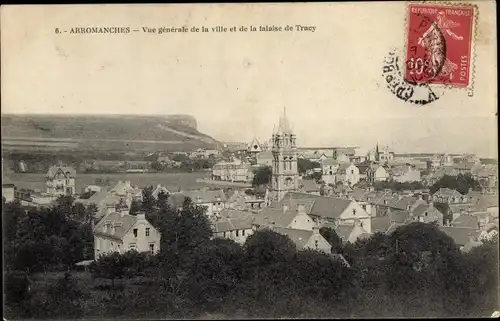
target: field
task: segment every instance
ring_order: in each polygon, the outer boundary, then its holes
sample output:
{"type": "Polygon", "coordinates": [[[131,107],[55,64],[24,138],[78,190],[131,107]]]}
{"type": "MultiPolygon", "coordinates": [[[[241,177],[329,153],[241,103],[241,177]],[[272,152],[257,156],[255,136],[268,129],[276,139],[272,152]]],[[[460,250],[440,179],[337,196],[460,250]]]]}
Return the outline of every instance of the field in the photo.
{"type": "MultiPolygon", "coordinates": [[[[97,179],[104,181],[109,179],[112,185],[117,183],[120,180],[125,181],[130,180],[132,184],[142,187],[159,184],[163,185],[173,192],[181,190],[188,190],[197,189],[208,185],[196,181],[197,179],[209,177],[211,173],[205,172],[194,172],[192,173],[127,173],[105,174],[77,174],[76,181],[76,191],[81,192],[86,186],[95,184],[97,179]]],[[[45,173],[21,173],[7,172],[3,178],[7,179],[9,183],[15,184],[17,188],[45,190],[45,173]]]]}

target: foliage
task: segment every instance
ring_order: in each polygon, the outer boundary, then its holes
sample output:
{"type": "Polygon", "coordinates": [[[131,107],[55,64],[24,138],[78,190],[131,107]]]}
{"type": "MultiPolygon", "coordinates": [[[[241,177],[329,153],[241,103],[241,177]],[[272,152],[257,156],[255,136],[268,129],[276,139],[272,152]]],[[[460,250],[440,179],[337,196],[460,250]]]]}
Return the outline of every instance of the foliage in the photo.
{"type": "Polygon", "coordinates": [[[373,184],[375,190],[379,191],[382,190],[389,189],[393,191],[401,191],[410,190],[412,191],[424,188],[423,184],[422,183],[417,181],[411,182],[399,182],[392,180],[388,180],[390,181],[378,181],[373,184]]]}
{"type": "Polygon", "coordinates": [[[325,227],[321,227],[319,231],[320,233],[327,241],[332,247],[331,249],[332,253],[341,253],[342,251],[342,241],[333,228],[325,227]]]}
{"type": "Polygon", "coordinates": [[[48,283],[47,287],[32,282],[26,273],[9,272],[13,268],[40,270],[66,260],[68,266],[80,253],[81,244],[77,237],[88,220],[82,208],[73,206],[68,199],[62,199],[53,208],[26,213],[17,203],[4,204],[4,223],[18,232],[6,233],[6,306],[15,317],[60,318],[159,318],[202,318],[204,313],[221,314],[225,317],[238,316],[248,318],[289,317],[293,318],[316,317],[440,317],[489,316],[498,304],[498,238],[477,247],[467,254],[461,253],[455,243],[435,225],[417,222],[399,227],[389,235],[378,233],[354,243],[343,244],[333,228],[321,228],[320,233],[332,244],[332,251],[343,254],[352,267],[346,267],[330,254],[309,250],[299,250],[291,239],[270,229],[257,230],[243,246],[228,239],[211,238],[211,230],[204,208],[195,206],[188,197],[180,210],[171,208],[166,194],[161,194],[150,205],[152,210],[146,216],[162,234],[160,253],[154,256],[133,251],[102,255],[90,267],[91,276],[86,286],[69,275],[48,283]],[[103,281],[110,282],[111,286],[102,286],[103,281]]]}
{"type": "Polygon", "coordinates": [[[272,170],[270,166],[261,166],[254,170],[254,175],[252,183],[252,186],[256,187],[258,186],[267,185],[271,182],[272,176],[272,170]]]}
{"type": "Polygon", "coordinates": [[[6,256],[6,266],[16,270],[39,271],[68,267],[79,261],[86,259],[93,245],[92,225],[95,214],[95,207],[84,208],[81,204],[73,204],[73,198],[61,197],[52,208],[31,209],[27,213],[18,202],[6,204],[3,215],[7,224],[9,232],[4,244],[6,256]]]}
{"type": "Polygon", "coordinates": [[[312,170],[315,168],[320,168],[321,166],[318,162],[314,162],[307,159],[302,158],[298,158],[297,161],[298,172],[302,175],[306,173],[307,171],[312,170]]]}
{"type": "Polygon", "coordinates": [[[445,175],[430,187],[431,194],[433,194],[441,188],[447,188],[451,189],[456,190],[462,194],[467,194],[470,188],[474,191],[480,191],[481,187],[480,183],[469,173],[463,174],[461,173],[456,176],[445,175]]]}

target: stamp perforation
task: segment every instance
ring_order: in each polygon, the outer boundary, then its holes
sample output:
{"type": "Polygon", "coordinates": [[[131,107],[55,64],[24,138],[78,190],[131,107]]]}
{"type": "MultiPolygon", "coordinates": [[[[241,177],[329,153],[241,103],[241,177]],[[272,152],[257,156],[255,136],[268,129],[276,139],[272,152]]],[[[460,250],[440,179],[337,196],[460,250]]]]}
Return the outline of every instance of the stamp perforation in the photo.
{"type": "MultiPolygon", "coordinates": [[[[439,1],[408,1],[406,4],[406,12],[404,22],[405,29],[404,46],[405,50],[408,47],[409,31],[410,5],[414,4],[453,7],[464,7],[473,8],[472,25],[470,51],[470,58],[469,75],[470,81],[468,85],[461,87],[450,84],[433,83],[428,85],[430,85],[435,88],[441,88],[458,90],[463,91],[467,91],[469,97],[472,97],[475,83],[475,76],[476,44],[479,15],[478,5],[469,2],[453,1],[455,2],[439,1]]],[[[408,59],[407,52],[404,52],[404,58],[406,62],[408,59]]]]}

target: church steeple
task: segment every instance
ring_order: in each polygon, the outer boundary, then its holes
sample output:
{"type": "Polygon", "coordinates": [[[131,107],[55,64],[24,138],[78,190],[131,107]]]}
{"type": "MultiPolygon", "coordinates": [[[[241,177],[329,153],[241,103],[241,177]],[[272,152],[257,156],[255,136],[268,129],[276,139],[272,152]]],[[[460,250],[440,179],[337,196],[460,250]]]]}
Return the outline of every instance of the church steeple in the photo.
{"type": "Polygon", "coordinates": [[[277,131],[273,132],[272,141],[273,164],[272,173],[272,190],[274,199],[279,201],[289,191],[293,191],[298,190],[298,176],[297,159],[296,138],[291,129],[286,113],[286,109],[284,108],[283,113],[280,117],[277,131]]]}
{"type": "Polygon", "coordinates": [[[379,161],[379,154],[380,156],[379,151],[378,141],[376,145],[375,156],[375,160],[378,161],[379,161]]]}
{"type": "Polygon", "coordinates": [[[290,126],[286,113],[286,107],[283,108],[283,113],[280,118],[279,123],[278,129],[278,133],[283,134],[292,134],[290,126]]]}

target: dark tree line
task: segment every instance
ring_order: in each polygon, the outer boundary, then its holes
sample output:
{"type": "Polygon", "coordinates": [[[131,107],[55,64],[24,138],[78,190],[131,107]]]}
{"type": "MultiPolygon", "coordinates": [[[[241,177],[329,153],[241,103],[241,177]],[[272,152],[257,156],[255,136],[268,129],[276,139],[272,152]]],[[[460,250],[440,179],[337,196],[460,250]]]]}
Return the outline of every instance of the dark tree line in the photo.
{"type": "Polygon", "coordinates": [[[469,173],[461,174],[461,173],[456,176],[445,175],[430,187],[430,192],[433,194],[441,188],[447,188],[451,189],[456,190],[462,194],[467,194],[470,188],[474,191],[481,191],[481,186],[478,180],[477,180],[469,173]]]}
{"type": "Polygon", "coordinates": [[[401,191],[410,190],[412,191],[417,190],[425,188],[424,187],[422,183],[417,181],[411,182],[399,182],[392,180],[388,180],[390,181],[378,181],[373,184],[374,185],[374,189],[378,191],[386,189],[390,189],[393,191],[401,191]]]}
{"type": "Polygon", "coordinates": [[[415,223],[398,228],[392,235],[377,234],[352,244],[344,244],[333,229],[324,228],[319,232],[332,244],[332,252],[343,254],[350,264],[349,268],[329,253],[298,249],[288,237],[267,229],[257,231],[242,245],[226,239],[214,239],[204,209],[196,206],[187,198],[181,209],[170,208],[167,194],[156,199],[140,205],[151,209],[145,215],[162,234],[160,252],[155,255],[134,252],[108,254],[95,261],[90,268],[91,278],[66,275],[57,280],[47,288],[39,290],[44,296],[27,293],[26,288],[31,283],[22,277],[9,288],[7,306],[23,305],[21,317],[101,317],[156,318],[160,317],[185,318],[198,317],[207,313],[220,314],[225,317],[340,317],[477,316],[489,316],[498,305],[498,239],[473,249],[469,254],[463,254],[452,240],[433,224],[415,223]]]}

